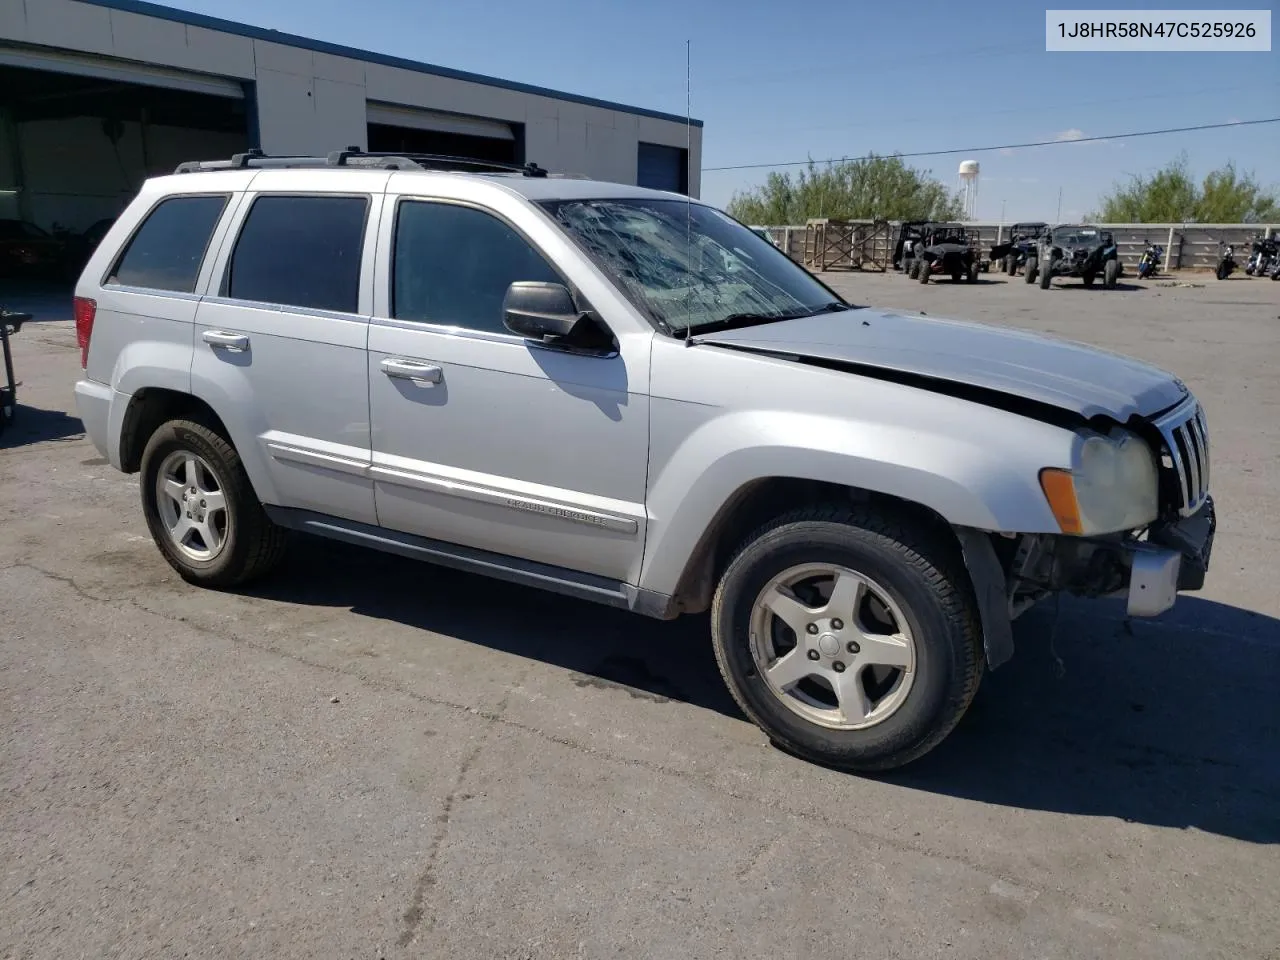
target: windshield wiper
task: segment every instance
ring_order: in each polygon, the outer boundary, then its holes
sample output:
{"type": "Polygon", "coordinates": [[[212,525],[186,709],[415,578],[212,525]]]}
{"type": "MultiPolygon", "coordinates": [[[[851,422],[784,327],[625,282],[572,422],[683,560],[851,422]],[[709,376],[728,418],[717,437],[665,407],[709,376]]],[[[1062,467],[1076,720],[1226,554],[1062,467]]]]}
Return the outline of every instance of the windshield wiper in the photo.
{"type": "Polygon", "coordinates": [[[855,309],[852,305],[837,301],[831,301],[805,314],[806,317],[816,316],[825,313],[843,312],[855,309]]]}
{"type": "Polygon", "coordinates": [[[734,313],[721,318],[693,325],[685,329],[686,336],[712,330],[721,330],[734,329],[775,322],[801,318],[808,315],[807,313],[791,313],[769,314],[750,312],[734,313]]]}

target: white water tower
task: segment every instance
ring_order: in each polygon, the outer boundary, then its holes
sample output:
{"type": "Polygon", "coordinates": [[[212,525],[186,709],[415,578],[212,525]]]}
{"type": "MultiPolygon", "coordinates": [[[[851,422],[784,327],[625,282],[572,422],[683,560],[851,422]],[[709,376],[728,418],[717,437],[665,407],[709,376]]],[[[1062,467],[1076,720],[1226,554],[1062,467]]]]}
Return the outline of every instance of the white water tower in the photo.
{"type": "Polygon", "coordinates": [[[978,193],[980,170],[980,166],[977,160],[965,160],[960,163],[958,173],[962,204],[964,212],[964,218],[969,221],[976,219],[976,209],[978,193]]]}

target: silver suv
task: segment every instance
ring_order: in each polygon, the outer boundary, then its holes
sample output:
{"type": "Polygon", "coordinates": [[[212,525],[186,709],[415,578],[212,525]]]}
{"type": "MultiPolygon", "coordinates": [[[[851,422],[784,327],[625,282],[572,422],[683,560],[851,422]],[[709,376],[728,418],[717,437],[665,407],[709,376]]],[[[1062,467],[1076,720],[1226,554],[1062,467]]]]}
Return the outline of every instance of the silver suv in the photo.
{"type": "Polygon", "coordinates": [[[143,514],[163,557],[190,583],[223,588],[263,575],[280,561],[290,530],[325,536],[666,618],[710,610],[711,639],[728,688],[775,743],[812,760],[858,770],[888,769],[921,756],[945,737],[970,705],[982,674],[1013,654],[1012,619],[1054,593],[1126,597],[1130,615],[1154,616],[1203,583],[1214,532],[1208,436],[1202,407],[1177,378],[1139,362],[1029,333],[852,306],[745,226],[699,201],[628,186],[549,176],[536,168],[467,173],[432,169],[429,160],[343,153],[309,160],[241,156],[148,181],[94,253],[76,287],[75,314],[85,370],[74,391],[89,437],[117,469],[139,473],[143,514]]]}

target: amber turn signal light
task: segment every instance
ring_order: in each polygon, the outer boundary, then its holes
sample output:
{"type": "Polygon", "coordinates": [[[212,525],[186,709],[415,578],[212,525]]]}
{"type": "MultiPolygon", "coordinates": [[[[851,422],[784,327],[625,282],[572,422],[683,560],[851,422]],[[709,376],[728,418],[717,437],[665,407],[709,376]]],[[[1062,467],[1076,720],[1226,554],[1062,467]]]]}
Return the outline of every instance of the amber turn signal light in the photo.
{"type": "Polygon", "coordinates": [[[1079,508],[1071,471],[1057,468],[1044,468],[1039,475],[1040,484],[1062,533],[1078,535],[1083,532],[1079,508]]]}

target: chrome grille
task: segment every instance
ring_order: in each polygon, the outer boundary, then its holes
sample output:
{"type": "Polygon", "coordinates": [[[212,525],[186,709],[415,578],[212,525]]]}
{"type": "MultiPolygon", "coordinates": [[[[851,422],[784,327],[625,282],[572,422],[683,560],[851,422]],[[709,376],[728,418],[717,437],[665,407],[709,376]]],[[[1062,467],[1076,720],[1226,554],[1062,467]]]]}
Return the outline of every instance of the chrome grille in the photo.
{"type": "Polygon", "coordinates": [[[1172,462],[1179,497],[1178,510],[1181,515],[1188,516],[1198,511],[1208,497],[1210,482],[1210,455],[1207,425],[1203,409],[1193,398],[1189,399],[1156,423],[1165,443],[1165,453],[1172,462]]]}

